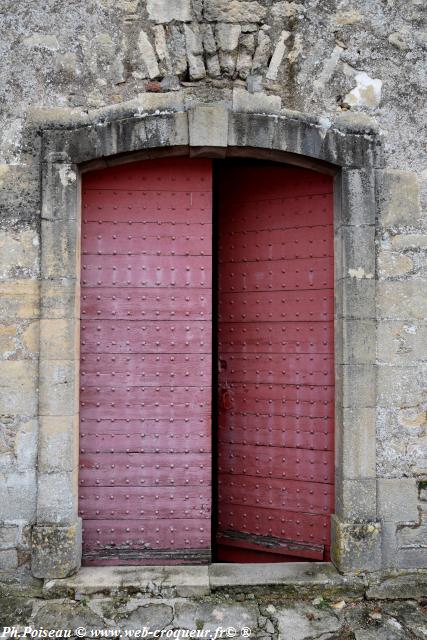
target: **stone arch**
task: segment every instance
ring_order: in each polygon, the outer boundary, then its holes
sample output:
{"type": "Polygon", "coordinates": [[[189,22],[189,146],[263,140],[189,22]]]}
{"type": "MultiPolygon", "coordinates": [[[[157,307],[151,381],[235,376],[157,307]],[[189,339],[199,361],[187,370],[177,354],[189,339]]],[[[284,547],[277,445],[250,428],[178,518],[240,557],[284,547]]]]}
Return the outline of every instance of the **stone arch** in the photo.
{"type": "Polygon", "coordinates": [[[381,164],[381,147],[374,131],[344,121],[338,126],[295,112],[268,113],[269,101],[264,105],[254,100],[252,106],[233,111],[225,103],[200,105],[185,111],[184,106],[150,109],[137,101],[76,116],[72,114],[42,131],[41,299],[38,484],[37,518],[32,535],[32,570],[35,577],[54,578],[66,576],[80,568],[81,527],[77,512],[79,330],[80,212],[80,174],[94,168],[168,155],[219,158],[242,156],[284,162],[335,175],[335,297],[336,413],[336,502],[332,525],[333,561],[339,569],[345,571],[379,569],[380,537],[376,509],[375,449],[375,168],[381,164]],[[52,452],[51,441],[59,443],[57,450],[52,452]]]}

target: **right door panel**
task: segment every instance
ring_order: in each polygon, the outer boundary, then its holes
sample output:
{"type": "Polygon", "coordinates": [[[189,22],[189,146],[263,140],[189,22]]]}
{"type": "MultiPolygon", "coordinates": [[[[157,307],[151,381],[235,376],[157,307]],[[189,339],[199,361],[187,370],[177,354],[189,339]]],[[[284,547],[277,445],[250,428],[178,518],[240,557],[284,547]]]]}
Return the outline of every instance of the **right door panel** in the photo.
{"type": "Polygon", "coordinates": [[[333,510],[334,456],[333,449],[334,419],[334,362],[333,327],[334,308],[333,247],[333,183],[331,177],[309,171],[268,164],[234,161],[221,166],[218,171],[219,248],[218,255],[218,488],[217,559],[221,561],[248,562],[315,560],[329,560],[330,515],[333,510]]]}

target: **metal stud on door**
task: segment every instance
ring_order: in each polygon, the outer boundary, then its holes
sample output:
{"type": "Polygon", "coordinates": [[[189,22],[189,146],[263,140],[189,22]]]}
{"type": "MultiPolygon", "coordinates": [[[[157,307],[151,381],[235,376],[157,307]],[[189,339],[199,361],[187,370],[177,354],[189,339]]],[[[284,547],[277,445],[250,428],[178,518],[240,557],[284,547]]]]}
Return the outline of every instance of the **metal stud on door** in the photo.
{"type": "Polygon", "coordinates": [[[333,225],[332,178],[309,171],[266,165],[234,162],[219,169],[219,234],[218,351],[220,364],[218,378],[218,519],[217,540],[219,560],[242,562],[259,561],[320,560],[329,559],[329,521],[333,506],[334,461],[333,453],[334,405],[333,321],[333,225]]]}
{"type": "Polygon", "coordinates": [[[83,521],[83,560],[85,564],[162,564],[207,562],[211,556],[211,244],[212,231],[211,164],[209,160],[164,159],[127,165],[85,174],[83,181],[81,308],[80,470],[79,508],[83,521]]]}

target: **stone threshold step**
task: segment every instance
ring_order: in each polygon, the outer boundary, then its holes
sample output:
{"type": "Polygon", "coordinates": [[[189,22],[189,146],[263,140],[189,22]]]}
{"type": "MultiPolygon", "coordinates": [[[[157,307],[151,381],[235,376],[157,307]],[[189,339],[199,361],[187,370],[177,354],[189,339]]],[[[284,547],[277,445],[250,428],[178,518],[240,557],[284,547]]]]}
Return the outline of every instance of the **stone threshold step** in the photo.
{"type": "Polygon", "coordinates": [[[367,588],[362,578],[340,575],[331,563],[287,563],[285,564],[212,564],[208,566],[84,567],[75,575],[68,578],[49,580],[44,583],[43,592],[46,598],[70,597],[78,599],[99,594],[105,595],[120,592],[148,594],[155,596],[170,597],[194,597],[205,596],[218,591],[244,592],[277,589],[286,597],[310,597],[341,594],[350,597],[362,596],[367,588]]]}

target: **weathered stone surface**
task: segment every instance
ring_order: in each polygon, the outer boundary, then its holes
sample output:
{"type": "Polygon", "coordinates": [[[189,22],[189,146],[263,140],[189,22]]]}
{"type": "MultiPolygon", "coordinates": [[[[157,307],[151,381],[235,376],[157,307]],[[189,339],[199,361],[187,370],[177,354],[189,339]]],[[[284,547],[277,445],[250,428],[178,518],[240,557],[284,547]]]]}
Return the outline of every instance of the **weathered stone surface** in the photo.
{"type": "Polygon", "coordinates": [[[167,23],[174,20],[181,21],[191,21],[192,17],[191,3],[190,0],[147,0],[147,7],[149,18],[155,22],[163,23],[167,23]]]}
{"type": "Polygon", "coordinates": [[[0,309],[0,317],[3,322],[10,323],[12,319],[19,319],[24,320],[37,318],[39,311],[39,283],[35,280],[10,280],[6,282],[0,282],[0,294],[2,302],[0,309]]]}
{"type": "Polygon", "coordinates": [[[356,630],[354,634],[355,640],[403,640],[408,637],[405,633],[400,623],[386,620],[384,626],[378,627],[371,629],[356,630]]]}
{"type": "Polygon", "coordinates": [[[418,278],[417,280],[399,281],[385,281],[378,284],[378,309],[381,317],[404,321],[423,320],[427,314],[427,282],[418,278]]]}
{"type": "Polygon", "coordinates": [[[8,232],[4,230],[0,230],[0,280],[7,280],[17,278],[37,277],[39,268],[39,240],[38,235],[33,229],[24,229],[26,230],[8,232]]]}
{"type": "Polygon", "coordinates": [[[381,527],[380,523],[374,521],[362,523],[346,522],[342,521],[333,514],[331,520],[331,552],[332,560],[340,570],[344,572],[375,571],[381,567],[381,527]]]}
{"type": "Polygon", "coordinates": [[[190,26],[186,24],[184,27],[188,63],[190,78],[193,80],[198,80],[203,79],[206,75],[206,71],[202,55],[203,53],[203,46],[201,36],[198,25],[192,25],[190,26]]]}
{"type": "Polygon", "coordinates": [[[329,611],[321,610],[309,605],[302,605],[297,608],[295,607],[277,608],[271,616],[277,625],[280,637],[286,638],[288,640],[303,640],[315,637],[328,637],[324,634],[330,634],[339,630],[341,624],[335,615],[329,611]]]}
{"type": "Polygon", "coordinates": [[[56,526],[34,526],[32,533],[32,552],[31,567],[32,573],[35,577],[48,579],[65,577],[73,573],[80,567],[82,535],[81,530],[81,521],[79,520],[74,524],[66,527],[56,526]]]}
{"type": "Polygon", "coordinates": [[[136,586],[140,593],[158,596],[185,598],[205,596],[209,594],[208,566],[172,567],[148,567],[83,567],[76,576],[64,579],[53,579],[45,583],[44,590],[47,597],[54,598],[69,595],[73,597],[77,594],[84,596],[92,596],[105,593],[114,593],[118,591],[134,593],[136,586]]]}
{"type": "Polygon", "coordinates": [[[299,562],[292,563],[256,564],[250,566],[243,564],[212,564],[209,569],[210,586],[213,591],[227,592],[229,588],[239,592],[251,592],[260,589],[282,589],[287,598],[310,598],[322,594],[326,597],[331,594],[345,594],[356,596],[363,592],[363,584],[361,580],[353,576],[349,578],[340,575],[332,564],[312,562],[310,564],[299,562]]]}
{"type": "Polygon", "coordinates": [[[58,472],[47,473],[39,472],[38,479],[37,508],[37,521],[39,525],[52,524],[67,525],[74,522],[77,517],[77,469],[67,472],[62,470],[58,472]]]}
{"type": "Polygon", "coordinates": [[[262,73],[267,66],[271,51],[271,40],[265,31],[261,30],[258,32],[257,45],[253,59],[252,63],[251,74],[254,75],[262,73]]]}
{"type": "Polygon", "coordinates": [[[205,0],[204,16],[207,21],[212,21],[238,23],[252,23],[261,22],[265,16],[267,11],[260,3],[254,0],[247,1],[237,0],[205,0]]]}
{"type": "Polygon", "coordinates": [[[15,547],[18,539],[19,530],[17,525],[7,525],[3,526],[0,526],[0,549],[9,549],[15,547]]]}
{"type": "Polygon", "coordinates": [[[14,470],[10,470],[5,473],[0,471],[0,521],[5,521],[22,520],[26,522],[32,522],[34,518],[36,510],[36,493],[37,489],[36,482],[36,474],[34,470],[30,470],[23,472],[17,472],[14,470]]]}
{"type": "Polygon", "coordinates": [[[393,236],[391,240],[391,244],[394,250],[398,251],[408,249],[427,249],[427,235],[417,234],[398,234],[393,236]]]}
{"type": "Polygon", "coordinates": [[[175,73],[179,76],[185,73],[188,65],[187,58],[185,34],[177,25],[171,25],[169,29],[169,33],[168,46],[170,47],[172,63],[175,73]]]}
{"type": "Polygon", "coordinates": [[[88,634],[92,631],[99,629],[103,629],[105,624],[103,620],[84,604],[76,603],[62,603],[49,602],[44,604],[37,612],[34,618],[34,623],[36,628],[53,629],[57,630],[64,629],[74,630],[82,627],[86,629],[88,634]]]}
{"type": "Polygon", "coordinates": [[[289,31],[283,30],[280,37],[278,42],[277,42],[267,71],[266,78],[270,80],[276,80],[279,74],[280,67],[284,58],[287,49],[286,42],[289,38],[291,34],[289,31]]]}
{"type": "Polygon", "coordinates": [[[376,413],[375,408],[360,407],[362,408],[338,408],[337,413],[337,419],[341,425],[341,429],[336,441],[337,456],[336,461],[337,470],[343,478],[352,479],[375,478],[376,472],[376,413]]]}
{"type": "Polygon", "coordinates": [[[35,391],[37,384],[37,370],[36,363],[25,360],[19,361],[10,361],[2,361],[0,372],[0,404],[2,408],[2,413],[11,414],[18,414],[30,416],[35,415],[37,408],[37,399],[35,391]]]}
{"type": "Polygon", "coordinates": [[[148,77],[152,79],[157,78],[160,74],[160,72],[154,48],[147,34],[144,30],[141,30],[139,35],[138,42],[138,48],[140,53],[141,59],[146,71],[148,77]]]}
{"type": "Polygon", "coordinates": [[[64,360],[44,360],[40,366],[40,395],[39,414],[43,416],[73,416],[77,414],[78,370],[79,366],[79,362],[75,360],[68,361],[64,360]]]}
{"type": "Polygon", "coordinates": [[[170,625],[173,620],[173,610],[172,606],[164,604],[148,604],[137,608],[128,614],[124,614],[121,620],[121,624],[125,629],[134,630],[145,628],[152,632],[161,630],[170,625]]]}
{"type": "Polygon", "coordinates": [[[196,146],[226,147],[228,142],[228,110],[225,104],[219,104],[210,106],[199,106],[189,112],[189,133],[191,146],[196,146]]]}
{"type": "Polygon", "coordinates": [[[158,25],[153,29],[154,33],[154,39],[156,52],[160,63],[160,71],[162,75],[167,75],[172,73],[172,65],[167,44],[166,37],[165,29],[162,25],[158,25]]]}
{"type": "Polygon", "coordinates": [[[184,629],[193,629],[197,628],[213,630],[220,626],[224,628],[232,627],[239,629],[246,627],[254,630],[257,626],[257,615],[258,613],[256,605],[250,604],[224,603],[220,604],[198,603],[176,603],[175,610],[174,627],[184,629]]]}
{"type": "Polygon", "coordinates": [[[382,178],[382,183],[380,192],[381,198],[381,212],[380,223],[383,227],[396,226],[410,227],[419,226],[422,220],[422,214],[420,206],[420,201],[419,184],[417,176],[413,173],[394,170],[383,171],[382,178]]]}
{"type": "Polygon", "coordinates": [[[410,256],[400,254],[396,252],[382,250],[378,257],[379,277],[382,279],[393,278],[408,275],[414,268],[414,263],[410,256]]]}
{"type": "Polygon", "coordinates": [[[406,367],[399,367],[398,371],[400,375],[396,376],[396,372],[390,365],[380,365],[378,368],[378,402],[380,406],[403,405],[407,407],[417,405],[425,400],[425,390],[427,379],[427,367],[424,363],[406,367]]]}
{"type": "Polygon", "coordinates": [[[76,468],[78,459],[78,451],[79,425],[78,416],[41,416],[39,423],[39,447],[38,468],[40,473],[45,474],[55,473],[67,471],[70,472],[76,468]]]}
{"type": "Polygon", "coordinates": [[[219,50],[219,58],[220,66],[223,72],[231,76],[232,76],[236,68],[237,56],[237,50],[241,29],[240,25],[221,23],[216,26],[216,40],[219,50]]]}
{"type": "Polygon", "coordinates": [[[368,588],[366,593],[367,599],[395,600],[408,599],[417,600],[427,594],[427,575],[420,573],[415,580],[408,576],[404,575],[387,578],[379,583],[373,582],[368,588]]]}
{"type": "Polygon", "coordinates": [[[276,96],[272,96],[262,93],[250,93],[243,89],[235,88],[233,91],[233,110],[240,113],[279,113],[281,108],[281,100],[276,96]]]}
{"type": "Polygon", "coordinates": [[[349,480],[344,479],[337,488],[336,505],[336,513],[338,517],[345,521],[367,521],[376,519],[377,505],[377,490],[375,478],[369,478],[355,479],[353,478],[349,480]]]}
{"type": "Polygon", "coordinates": [[[16,549],[7,549],[9,550],[0,549],[0,571],[10,571],[15,570],[18,566],[18,557],[16,549]]]}

